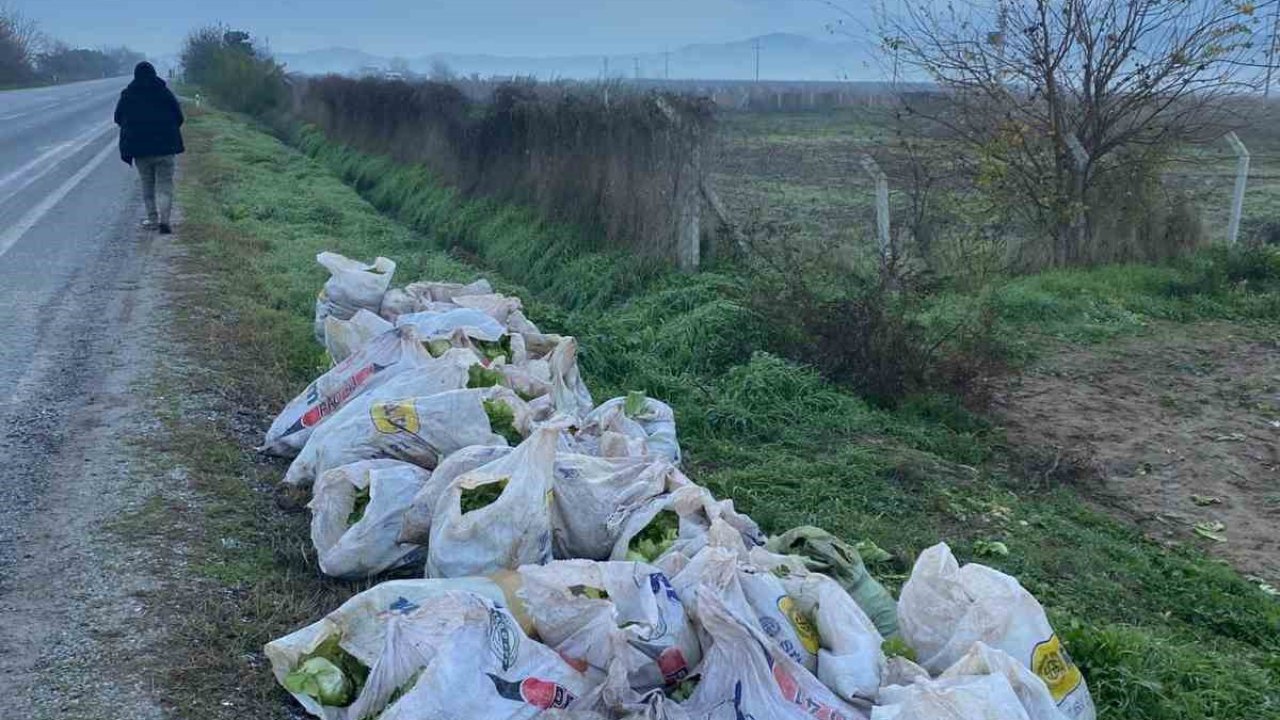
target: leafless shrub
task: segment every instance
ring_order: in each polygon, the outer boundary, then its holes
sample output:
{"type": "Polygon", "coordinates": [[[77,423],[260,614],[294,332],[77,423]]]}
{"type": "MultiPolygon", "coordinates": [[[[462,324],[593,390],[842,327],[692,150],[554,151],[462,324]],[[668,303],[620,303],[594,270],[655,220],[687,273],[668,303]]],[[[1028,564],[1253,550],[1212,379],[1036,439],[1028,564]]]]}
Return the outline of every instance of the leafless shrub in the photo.
{"type": "Polygon", "coordinates": [[[857,268],[836,267],[830,260],[829,253],[806,242],[796,242],[791,228],[768,222],[750,224],[745,230],[751,250],[748,269],[750,306],[774,328],[773,349],[781,355],[812,365],[830,380],[849,386],[873,402],[890,405],[916,394],[938,391],[950,392],[978,406],[990,400],[991,381],[1001,373],[1001,353],[996,346],[989,307],[970,314],[960,313],[932,326],[922,321],[919,306],[928,279],[891,256],[885,266],[866,260],[857,268]]]}
{"type": "Polygon", "coordinates": [[[35,75],[34,62],[43,45],[44,41],[35,22],[7,2],[0,2],[0,86],[14,85],[30,81],[35,75]]]}

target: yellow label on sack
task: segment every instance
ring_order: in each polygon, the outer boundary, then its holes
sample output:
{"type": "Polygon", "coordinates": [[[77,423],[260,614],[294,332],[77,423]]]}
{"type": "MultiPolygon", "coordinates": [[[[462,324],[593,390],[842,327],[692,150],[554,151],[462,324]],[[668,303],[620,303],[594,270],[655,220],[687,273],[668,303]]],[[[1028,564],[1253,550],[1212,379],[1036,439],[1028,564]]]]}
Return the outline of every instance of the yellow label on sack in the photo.
{"type": "Polygon", "coordinates": [[[819,636],[813,622],[802,612],[798,609],[794,600],[789,596],[784,596],[779,599],[777,604],[779,609],[792,625],[805,649],[811,654],[817,654],[820,644],[819,636]]]}
{"type": "Polygon", "coordinates": [[[1049,639],[1038,644],[1032,652],[1031,670],[1045,682],[1055,701],[1059,702],[1078,687],[1083,680],[1082,674],[1061,644],[1058,637],[1055,633],[1049,639]]]}
{"type": "Polygon", "coordinates": [[[371,418],[378,432],[386,434],[394,434],[402,432],[416,434],[420,428],[420,421],[414,404],[411,400],[380,403],[376,404],[371,408],[371,418]]]}

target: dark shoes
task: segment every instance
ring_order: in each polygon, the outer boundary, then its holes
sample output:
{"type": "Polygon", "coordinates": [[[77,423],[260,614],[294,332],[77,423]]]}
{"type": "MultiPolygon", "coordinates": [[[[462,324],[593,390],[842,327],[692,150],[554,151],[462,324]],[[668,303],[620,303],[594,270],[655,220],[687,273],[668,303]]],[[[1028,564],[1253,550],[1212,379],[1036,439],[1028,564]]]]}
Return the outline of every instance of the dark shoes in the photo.
{"type": "Polygon", "coordinates": [[[159,224],[158,228],[159,234],[164,235],[169,235],[173,233],[172,228],[170,224],[164,223],[163,224],[159,224]]]}

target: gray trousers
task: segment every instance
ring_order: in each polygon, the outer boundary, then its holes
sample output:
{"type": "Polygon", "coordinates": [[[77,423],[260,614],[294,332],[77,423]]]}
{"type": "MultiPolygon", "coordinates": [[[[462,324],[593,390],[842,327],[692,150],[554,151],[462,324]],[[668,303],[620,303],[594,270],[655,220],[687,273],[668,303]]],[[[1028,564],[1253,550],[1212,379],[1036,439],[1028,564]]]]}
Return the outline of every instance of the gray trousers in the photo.
{"type": "Polygon", "coordinates": [[[148,219],[154,223],[169,224],[172,206],[174,174],[176,163],[176,156],[160,156],[135,158],[134,163],[141,178],[143,197],[148,219]]]}

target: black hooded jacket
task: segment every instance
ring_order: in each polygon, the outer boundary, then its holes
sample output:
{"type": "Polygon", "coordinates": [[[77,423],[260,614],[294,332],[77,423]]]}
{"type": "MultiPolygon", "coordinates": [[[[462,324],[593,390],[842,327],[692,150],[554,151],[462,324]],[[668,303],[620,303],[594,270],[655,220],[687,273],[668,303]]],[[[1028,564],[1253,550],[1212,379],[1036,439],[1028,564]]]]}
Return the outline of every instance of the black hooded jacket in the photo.
{"type": "Polygon", "coordinates": [[[140,63],[136,69],[134,79],[122,93],[115,111],[115,123],[120,126],[120,153],[123,160],[131,165],[134,158],[163,156],[180,154],[185,150],[180,130],[184,117],[177,99],[149,63],[140,63]]]}

